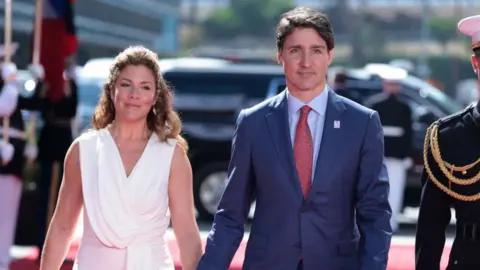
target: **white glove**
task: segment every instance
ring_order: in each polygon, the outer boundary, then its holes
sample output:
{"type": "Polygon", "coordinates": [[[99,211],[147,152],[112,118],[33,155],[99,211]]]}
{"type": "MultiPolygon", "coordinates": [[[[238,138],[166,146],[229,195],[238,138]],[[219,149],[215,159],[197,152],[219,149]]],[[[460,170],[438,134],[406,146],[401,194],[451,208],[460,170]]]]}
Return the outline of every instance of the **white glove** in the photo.
{"type": "Polygon", "coordinates": [[[405,168],[406,169],[410,169],[413,165],[413,159],[411,158],[406,158],[403,160],[403,164],[405,168]]]}
{"type": "Polygon", "coordinates": [[[38,64],[30,64],[28,67],[28,69],[33,76],[38,80],[43,80],[44,78],[44,69],[42,65],[38,64]]]}
{"type": "Polygon", "coordinates": [[[30,161],[34,161],[37,157],[38,153],[38,149],[36,145],[31,143],[28,143],[25,148],[24,152],[24,156],[30,161]]]}
{"type": "Polygon", "coordinates": [[[17,68],[15,64],[13,63],[2,63],[1,65],[2,75],[2,79],[7,82],[15,81],[16,79],[17,72],[17,68]]]}
{"type": "Polygon", "coordinates": [[[71,79],[75,80],[76,78],[76,67],[75,65],[71,65],[69,66],[68,66],[66,70],[64,72],[64,77],[67,79],[71,79]]]}
{"type": "Polygon", "coordinates": [[[10,162],[13,157],[14,153],[14,149],[13,145],[2,140],[1,142],[0,140],[0,156],[4,165],[10,162]]]}

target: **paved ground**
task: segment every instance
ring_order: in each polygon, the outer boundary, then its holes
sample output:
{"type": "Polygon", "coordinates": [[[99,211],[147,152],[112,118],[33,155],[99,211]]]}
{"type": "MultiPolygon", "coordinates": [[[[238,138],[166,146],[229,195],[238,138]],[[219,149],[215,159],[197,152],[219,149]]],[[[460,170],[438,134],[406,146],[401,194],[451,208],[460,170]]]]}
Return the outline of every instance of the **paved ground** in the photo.
{"type": "MultiPolygon", "coordinates": [[[[400,231],[393,237],[389,260],[388,270],[414,270],[414,239],[417,210],[413,209],[409,209],[401,219],[401,224],[400,231]]],[[[16,260],[13,265],[11,270],[38,270],[39,266],[35,259],[38,252],[35,248],[29,247],[14,247],[11,251],[13,256],[16,260]]],[[[230,270],[240,270],[244,255],[244,250],[250,233],[247,231],[236,255],[232,262],[230,270]]],[[[177,265],[177,269],[182,269],[179,265],[179,253],[172,230],[168,231],[169,244],[172,255],[177,265]]],[[[82,233],[82,226],[78,226],[77,235],[77,241],[73,244],[69,254],[69,258],[74,259],[78,246],[78,242],[82,233]]],[[[448,233],[450,236],[447,241],[442,265],[446,265],[449,249],[451,245],[453,230],[452,225],[448,233]]],[[[199,223],[202,237],[205,240],[211,225],[208,223],[199,223]]],[[[62,269],[63,270],[71,269],[71,263],[66,263],[62,269]]]]}

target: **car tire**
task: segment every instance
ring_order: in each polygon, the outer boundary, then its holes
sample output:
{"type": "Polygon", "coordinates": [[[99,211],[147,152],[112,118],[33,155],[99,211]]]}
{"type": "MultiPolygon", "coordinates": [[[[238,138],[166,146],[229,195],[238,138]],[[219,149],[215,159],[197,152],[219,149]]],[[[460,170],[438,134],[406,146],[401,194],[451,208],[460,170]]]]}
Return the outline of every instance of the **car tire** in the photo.
{"type": "Polygon", "coordinates": [[[208,222],[213,220],[216,208],[226,185],[228,164],[227,162],[213,162],[201,167],[199,170],[194,173],[194,181],[193,185],[194,199],[195,206],[197,210],[199,220],[208,222]],[[210,199],[206,199],[208,189],[213,189],[214,193],[210,199]],[[223,176],[225,179],[221,186],[215,187],[219,181],[222,181],[223,176]]]}

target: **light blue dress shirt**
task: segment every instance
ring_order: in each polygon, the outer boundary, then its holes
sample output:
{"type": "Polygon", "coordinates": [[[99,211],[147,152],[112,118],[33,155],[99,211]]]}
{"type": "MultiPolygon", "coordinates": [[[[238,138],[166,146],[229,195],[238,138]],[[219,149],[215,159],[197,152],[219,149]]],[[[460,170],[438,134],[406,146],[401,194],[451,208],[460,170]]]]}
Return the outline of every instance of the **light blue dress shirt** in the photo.
{"type": "Polygon", "coordinates": [[[313,182],[313,176],[315,172],[316,166],[316,162],[318,158],[324,126],[326,110],[328,101],[328,90],[326,87],[319,96],[316,97],[310,102],[306,104],[301,101],[289,93],[287,88],[287,95],[290,137],[291,137],[292,147],[293,147],[295,139],[296,127],[298,123],[300,116],[300,108],[307,105],[313,109],[308,116],[308,123],[309,127],[312,137],[314,149],[313,157],[312,178],[313,182]]]}

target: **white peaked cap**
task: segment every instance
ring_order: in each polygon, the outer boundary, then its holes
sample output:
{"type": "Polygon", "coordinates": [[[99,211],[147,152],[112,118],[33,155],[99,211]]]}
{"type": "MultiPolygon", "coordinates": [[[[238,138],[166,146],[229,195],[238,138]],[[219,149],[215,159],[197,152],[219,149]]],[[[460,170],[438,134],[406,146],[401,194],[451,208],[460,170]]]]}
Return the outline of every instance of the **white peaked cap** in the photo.
{"type": "Polygon", "coordinates": [[[477,16],[471,16],[463,19],[458,23],[458,27],[459,31],[466,35],[470,36],[472,39],[472,49],[474,49],[478,47],[480,47],[480,15],[475,15],[477,16]]]}
{"type": "Polygon", "coordinates": [[[401,68],[395,67],[385,64],[369,64],[365,66],[365,70],[370,73],[378,75],[380,78],[386,81],[401,81],[407,77],[409,73],[405,70],[401,68]]]}

